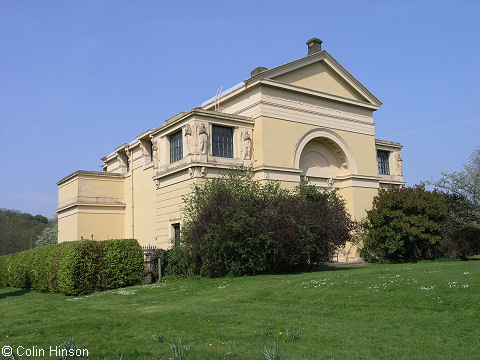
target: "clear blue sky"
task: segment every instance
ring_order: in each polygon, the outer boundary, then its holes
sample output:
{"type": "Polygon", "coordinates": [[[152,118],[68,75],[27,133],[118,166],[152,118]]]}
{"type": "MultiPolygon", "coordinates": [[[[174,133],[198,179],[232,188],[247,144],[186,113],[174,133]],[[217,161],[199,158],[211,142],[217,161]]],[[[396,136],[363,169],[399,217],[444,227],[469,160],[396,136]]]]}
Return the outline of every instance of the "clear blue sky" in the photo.
{"type": "Polygon", "coordinates": [[[76,170],[100,170],[100,158],[144,131],[162,124],[170,116],[198,105],[215,94],[219,87],[227,88],[249,77],[250,70],[258,66],[273,67],[306,55],[305,41],[314,36],[324,40],[323,47],[385,104],[374,114],[377,138],[398,141],[404,145],[404,173],[408,186],[440,175],[440,171],[459,171],[472,151],[480,145],[480,1],[345,1],[341,2],[323,1],[190,1],[43,1],[0,0],[0,206],[52,217],[56,208],[58,180],[76,170]]]}

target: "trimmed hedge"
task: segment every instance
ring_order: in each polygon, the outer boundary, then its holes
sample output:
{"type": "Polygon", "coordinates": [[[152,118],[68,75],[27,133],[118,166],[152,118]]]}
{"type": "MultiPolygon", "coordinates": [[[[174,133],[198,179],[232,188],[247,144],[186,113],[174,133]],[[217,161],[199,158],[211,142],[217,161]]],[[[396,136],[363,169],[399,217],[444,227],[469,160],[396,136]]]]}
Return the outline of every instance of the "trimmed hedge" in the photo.
{"type": "Polygon", "coordinates": [[[143,254],[140,246],[136,240],[131,239],[99,241],[83,240],[49,245],[20,252],[0,257],[0,286],[10,286],[22,288],[31,288],[41,292],[62,293],[69,295],[75,295],[88,294],[96,290],[112,289],[137,284],[142,281],[144,269],[143,254]]]}
{"type": "Polygon", "coordinates": [[[116,240],[107,240],[100,243],[104,250],[104,265],[101,278],[102,279],[101,286],[102,289],[114,289],[140,283],[143,279],[144,267],[144,262],[142,249],[136,240],[126,240],[122,241],[116,240]]]}

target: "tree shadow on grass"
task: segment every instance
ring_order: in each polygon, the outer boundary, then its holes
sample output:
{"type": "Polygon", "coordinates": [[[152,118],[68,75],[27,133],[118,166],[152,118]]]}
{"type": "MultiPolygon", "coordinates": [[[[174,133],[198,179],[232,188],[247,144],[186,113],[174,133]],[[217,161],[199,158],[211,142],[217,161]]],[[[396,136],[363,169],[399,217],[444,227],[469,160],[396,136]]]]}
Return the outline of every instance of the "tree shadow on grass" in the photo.
{"type": "Polygon", "coordinates": [[[32,290],[28,289],[20,289],[22,290],[18,290],[5,293],[0,293],[0,300],[7,297],[14,296],[20,296],[30,292],[32,290]]]}
{"type": "Polygon", "coordinates": [[[329,271],[346,270],[350,270],[357,269],[363,267],[365,267],[371,265],[365,262],[344,262],[340,263],[338,262],[334,262],[332,263],[324,263],[316,264],[312,266],[312,271],[329,271]]]}
{"type": "Polygon", "coordinates": [[[271,275],[278,275],[297,274],[314,272],[325,271],[336,271],[341,270],[341,271],[358,269],[360,268],[369,266],[371,264],[364,262],[344,262],[340,263],[334,262],[326,262],[324,263],[320,263],[312,264],[306,268],[300,269],[296,271],[287,270],[283,272],[273,273],[271,275]]]}

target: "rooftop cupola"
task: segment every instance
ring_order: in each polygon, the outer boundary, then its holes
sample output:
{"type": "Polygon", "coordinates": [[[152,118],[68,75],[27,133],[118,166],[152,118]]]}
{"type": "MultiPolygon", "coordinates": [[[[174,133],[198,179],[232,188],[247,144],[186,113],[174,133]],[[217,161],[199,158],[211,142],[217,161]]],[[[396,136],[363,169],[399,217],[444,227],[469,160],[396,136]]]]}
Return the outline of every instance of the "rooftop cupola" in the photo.
{"type": "Polygon", "coordinates": [[[319,39],[314,37],[306,42],[308,49],[308,54],[306,55],[310,55],[319,52],[323,51],[322,50],[321,48],[322,40],[319,39]]]}

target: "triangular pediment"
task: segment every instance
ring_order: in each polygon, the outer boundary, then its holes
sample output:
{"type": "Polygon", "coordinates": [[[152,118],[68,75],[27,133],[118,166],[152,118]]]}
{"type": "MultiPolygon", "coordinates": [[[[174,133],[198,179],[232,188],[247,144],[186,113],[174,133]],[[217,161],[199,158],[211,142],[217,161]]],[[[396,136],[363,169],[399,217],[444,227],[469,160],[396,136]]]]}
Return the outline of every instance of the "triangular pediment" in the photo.
{"type": "Polygon", "coordinates": [[[272,78],[272,79],[283,83],[317,91],[324,93],[362,102],[368,102],[368,100],[359,92],[350,85],[329,66],[324,61],[320,61],[294,70],[272,78]]]}
{"type": "Polygon", "coordinates": [[[257,80],[268,79],[298,88],[301,88],[320,93],[327,94],[332,96],[366,104],[376,107],[380,106],[381,102],[358,81],[329,54],[325,50],[274,68],[259,73],[246,80],[247,83],[257,80]]]}

